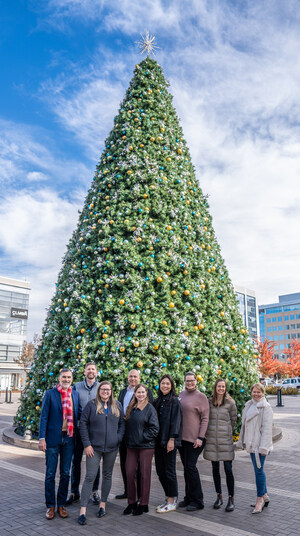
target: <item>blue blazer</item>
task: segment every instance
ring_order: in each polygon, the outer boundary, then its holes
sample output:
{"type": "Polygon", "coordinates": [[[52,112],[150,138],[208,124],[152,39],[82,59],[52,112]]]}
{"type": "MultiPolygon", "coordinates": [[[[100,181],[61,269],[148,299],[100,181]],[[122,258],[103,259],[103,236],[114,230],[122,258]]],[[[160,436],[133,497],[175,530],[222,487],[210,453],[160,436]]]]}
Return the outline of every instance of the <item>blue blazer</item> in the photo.
{"type": "MultiPolygon", "coordinates": [[[[61,442],[61,432],[63,424],[63,415],[61,397],[57,388],[55,388],[46,391],[43,399],[39,427],[39,438],[45,438],[47,447],[57,447],[61,442]]],[[[72,390],[74,424],[74,439],[75,437],[75,433],[82,410],[81,407],[78,392],[72,390]]]]}

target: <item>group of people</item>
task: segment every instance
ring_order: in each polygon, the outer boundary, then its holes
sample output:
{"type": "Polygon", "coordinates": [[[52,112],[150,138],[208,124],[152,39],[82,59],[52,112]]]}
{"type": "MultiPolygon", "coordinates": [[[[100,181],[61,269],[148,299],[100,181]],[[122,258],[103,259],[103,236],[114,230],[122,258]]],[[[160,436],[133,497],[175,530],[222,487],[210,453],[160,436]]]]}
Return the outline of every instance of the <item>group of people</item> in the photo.
{"type": "MultiPolygon", "coordinates": [[[[106,505],[112,482],[113,467],[119,450],[124,489],[115,499],[127,499],[128,503],[122,514],[138,516],[148,511],[153,456],[158,477],[165,495],[163,502],[156,508],[157,514],[175,511],[179,507],[193,512],[204,508],[203,494],[197,462],[202,450],[204,459],[211,460],[213,479],[217,496],[213,506],[217,510],[223,505],[220,471],[220,462],[224,463],[228,496],[225,512],[234,511],[234,478],[232,468],[234,453],[233,433],[237,416],[236,404],[227,391],[226,381],[220,378],[215,383],[212,395],[208,398],[197,389],[197,379],[194,372],[187,372],[184,379],[184,390],[177,396],[173,379],[169,374],[162,375],[155,400],[150,389],[140,381],[140,372],[132,369],[128,375],[128,386],[121,390],[117,401],[114,396],[110,381],[97,382],[97,368],[93,362],[86,364],[83,381],[72,386],[72,372],[65,368],[60,373],[58,386],[46,392],[43,401],[40,420],[39,447],[46,455],[45,497],[47,509],[46,519],[54,519],[56,504],[58,516],[64,518],[69,516],[65,507],[80,500],[81,504],[78,523],[85,526],[87,506],[90,499],[99,506],[97,517],[106,516],[106,505]],[[183,500],[178,503],[178,486],[176,472],[176,460],[177,448],[184,468],[185,494],[183,500]],[[84,452],[86,456],[86,472],[80,496],[81,461],[84,452]],[[55,494],[55,475],[60,456],[60,479],[56,499],[55,494]],[[101,458],[102,462],[101,496],[98,492],[101,458]],[[68,499],[69,477],[72,459],[71,492],[68,499]]],[[[237,447],[244,448],[250,453],[256,477],[257,497],[252,514],[260,513],[270,501],[267,491],[264,467],[266,456],[272,448],[272,410],[264,395],[264,387],[260,384],[254,384],[251,390],[252,398],[246,403],[242,417],[242,426],[237,447]]]]}

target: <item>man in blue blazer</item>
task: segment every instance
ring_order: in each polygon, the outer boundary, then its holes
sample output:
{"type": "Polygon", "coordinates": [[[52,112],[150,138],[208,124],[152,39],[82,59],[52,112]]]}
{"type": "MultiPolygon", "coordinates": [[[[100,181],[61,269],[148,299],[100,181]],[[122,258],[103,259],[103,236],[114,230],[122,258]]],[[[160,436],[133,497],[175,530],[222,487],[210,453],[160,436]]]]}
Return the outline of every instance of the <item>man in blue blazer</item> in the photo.
{"type": "Polygon", "coordinates": [[[65,508],[68,490],[70,469],[74,446],[75,430],[81,414],[81,407],[78,393],[71,388],[73,378],[72,371],[68,369],[62,369],[59,376],[59,382],[56,388],[46,391],[43,400],[40,419],[39,436],[39,449],[45,452],[46,458],[45,497],[47,507],[46,518],[53,519],[55,515],[55,477],[59,455],[60,457],[60,477],[57,495],[57,511],[60,517],[65,518],[69,516],[65,508]]]}

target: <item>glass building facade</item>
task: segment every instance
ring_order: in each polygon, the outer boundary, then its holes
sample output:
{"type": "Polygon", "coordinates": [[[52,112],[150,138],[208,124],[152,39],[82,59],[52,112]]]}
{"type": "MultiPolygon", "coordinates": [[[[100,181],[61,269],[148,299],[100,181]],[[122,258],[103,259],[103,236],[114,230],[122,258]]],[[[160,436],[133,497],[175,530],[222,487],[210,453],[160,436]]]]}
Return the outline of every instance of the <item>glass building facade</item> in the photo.
{"type": "Polygon", "coordinates": [[[259,336],[258,313],[258,309],[256,297],[255,292],[246,288],[237,286],[235,284],[234,288],[238,303],[239,310],[243,320],[244,325],[248,329],[249,333],[252,338],[259,336]]]}
{"type": "Polygon", "coordinates": [[[267,339],[275,343],[274,350],[274,357],[283,359],[286,358],[284,351],[291,347],[291,343],[294,338],[300,342],[300,293],[296,293],[279,296],[279,302],[259,306],[259,315],[260,331],[262,340],[267,339]]]}
{"type": "Polygon", "coordinates": [[[0,276],[0,389],[4,389],[14,387],[21,387],[25,377],[25,373],[16,361],[20,357],[24,340],[26,339],[29,301],[29,283],[25,281],[21,281],[0,276]]]}

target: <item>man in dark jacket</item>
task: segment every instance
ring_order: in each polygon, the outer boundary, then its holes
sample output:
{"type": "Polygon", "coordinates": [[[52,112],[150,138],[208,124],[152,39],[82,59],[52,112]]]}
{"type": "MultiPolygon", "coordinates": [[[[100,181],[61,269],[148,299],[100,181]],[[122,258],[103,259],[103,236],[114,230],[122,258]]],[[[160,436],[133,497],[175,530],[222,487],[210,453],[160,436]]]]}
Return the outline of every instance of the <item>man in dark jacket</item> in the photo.
{"type": "Polygon", "coordinates": [[[40,419],[39,436],[39,449],[45,453],[46,459],[45,495],[47,510],[46,517],[49,521],[55,517],[55,476],[58,463],[58,459],[60,456],[60,477],[57,495],[57,511],[60,517],[65,518],[69,516],[65,508],[67,497],[71,462],[73,453],[75,432],[81,412],[81,407],[78,393],[73,391],[71,387],[73,378],[72,371],[68,369],[62,369],[59,376],[59,383],[56,388],[46,391],[43,400],[40,419]]]}
{"type": "MultiPolygon", "coordinates": [[[[92,361],[86,364],[84,372],[85,377],[83,381],[76,383],[72,389],[78,392],[82,409],[83,409],[89,401],[95,399],[99,384],[97,380],[97,367],[92,361]]],[[[71,476],[71,493],[66,503],[67,507],[74,502],[78,502],[80,498],[79,488],[81,475],[81,463],[84,449],[78,427],[76,433],[76,439],[73,458],[71,476]]],[[[100,470],[99,468],[93,485],[92,496],[92,500],[93,504],[98,505],[100,501],[98,491],[100,475],[100,470]]]]}
{"type": "MultiPolygon", "coordinates": [[[[122,404],[124,415],[126,415],[126,411],[129,404],[133,396],[135,387],[141,382],[140,372],[134,369],[129,372],[128,377],[128,386],[121,390],[118,399],[121,404],[122,404]]],[[[119,451],[120,459],[120,463],[121,469],[124,485],[124,492],[115,496],[116,499],[127,499],[127,480],[125,466],[126,462],[127,448],[126,443],[124,438],[120,445],[119,451]]],[[[140,471],[138,467],[137,480],[137,486],[138,496],[140,496],[140,471]]],[[[153,395],[150,389],[148,387],[148,398],[150,403],[153,404],[153,395]]]]}

